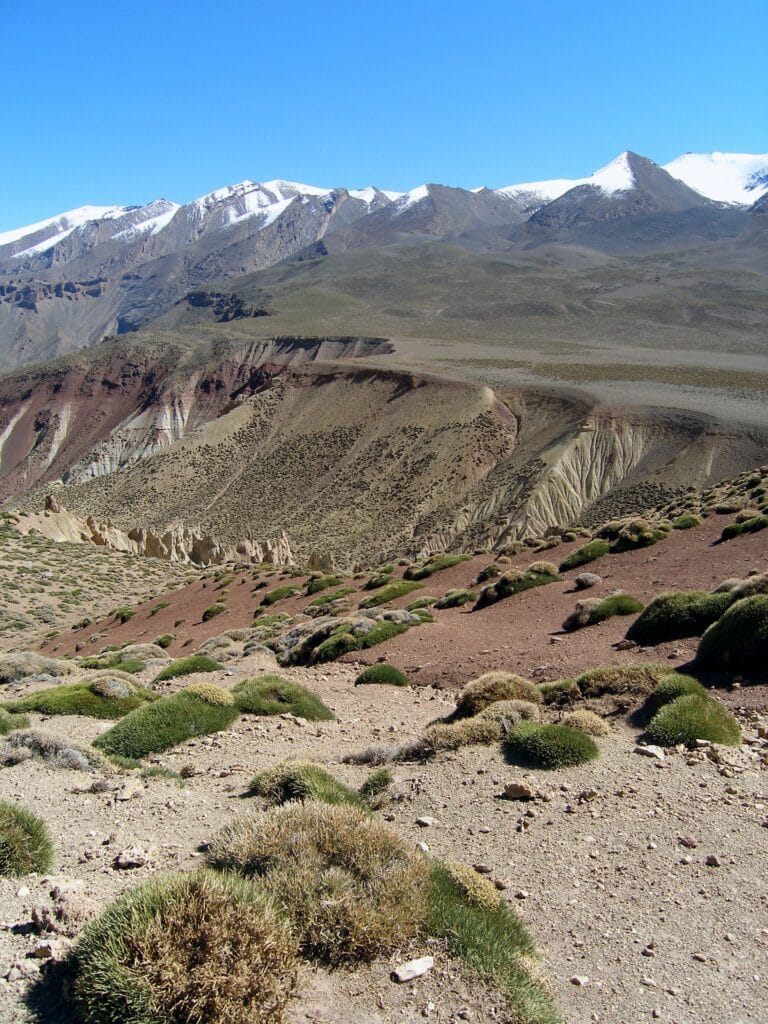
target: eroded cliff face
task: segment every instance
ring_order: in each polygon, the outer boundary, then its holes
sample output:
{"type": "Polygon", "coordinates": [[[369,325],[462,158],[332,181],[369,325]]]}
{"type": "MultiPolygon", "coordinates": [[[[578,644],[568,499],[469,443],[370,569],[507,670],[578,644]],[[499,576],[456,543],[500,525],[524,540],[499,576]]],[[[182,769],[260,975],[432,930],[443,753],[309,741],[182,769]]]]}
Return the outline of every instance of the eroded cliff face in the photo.
{"type": "Polygon", "coordinates": [[[14,519],[15,528],[22,534],[37,533],[56,543],[77,543],[90,544],[120,552],[190,564],[203,567],[215,564],[246,561],[279,565],[291,565],[294,561],[289,542],[284,533],[273,539],[260,541],[245,539],[232,544],[224,543],[191,527],[177,526],[167,529],[161,534],[149,528],[138,526],[125,531],[108,522],[100,523],[91,516],[83,518],[72,513],[49,496],[43,512],[19,512],[14,519]]]}
{"type": "Polygon", "coordinates": [[[170,446],[190,432],[219,417],[227,408],[264,389],[288,367],[307,365],[318,360],[343,359],[389,351],[390,345],[382,339],[348,338],[274,338],[231,347],[224,357],[213,352],[198,366],[185,352],[171,349],[157,355],[118,348],[113,355],[108,345],[102,346],[98,358],[77,360],[65,365],[55,364],[0,379],[0,501],[56,479],[78,483],[119,471],[137,460],[170,446]]]}

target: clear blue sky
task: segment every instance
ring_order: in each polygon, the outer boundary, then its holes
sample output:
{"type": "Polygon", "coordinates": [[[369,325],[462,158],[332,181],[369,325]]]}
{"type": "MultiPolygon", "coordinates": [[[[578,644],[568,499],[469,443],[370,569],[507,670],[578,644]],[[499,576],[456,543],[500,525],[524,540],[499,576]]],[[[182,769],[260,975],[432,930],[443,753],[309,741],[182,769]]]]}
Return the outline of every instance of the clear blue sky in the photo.
{"type": "Polygon", "coordinates": [[[509,0],[489,3],[417,0],[374,3],[235,0],[37,0],[28,4],[6,0],[0,13],[0,80],[3,100],[0,145],[0,231],[86,204],[141,203],[162,195],[181,202],[231,182],[281,177],[326,186],[371,184],[402,191],[428,180],[469,187],[590,173],[627,147],[662,163],[687,150],[768,152],[768,2],[764,0],[647,0],[632,4],[618,0],[509,0]]]}

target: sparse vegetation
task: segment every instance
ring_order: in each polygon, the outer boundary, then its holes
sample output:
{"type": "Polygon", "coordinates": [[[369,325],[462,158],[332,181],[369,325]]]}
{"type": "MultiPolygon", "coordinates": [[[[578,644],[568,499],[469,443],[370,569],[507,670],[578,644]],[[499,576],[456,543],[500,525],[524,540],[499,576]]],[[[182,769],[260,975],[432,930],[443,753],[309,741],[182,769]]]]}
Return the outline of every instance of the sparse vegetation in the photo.
{"type": "Polygon", "coordinates": [[[122,895],[83,930],[72,955],[74,1004],[81,1024],[183,1024],[225,1021],[229,1024],[279,1024],[284,1006],[295,985],[298,965],[296,942],[258,886],[237,877],[203,871],[154,879],[122,895]]]}
{"type": "Polygon", "coordinates": [[[384,662],[380,662],[370,666],[363,670],[357,677],[355,681],[355,685],[373,684],[384,684],[398,686],[409,686],[409,680],[405,674],[394,666],[384,662]]]}
{"type": "Polygon", "coordinates": [[[562,573],[589,563],[609,553],[610,547],[609,543],[603,539],[595,539],[570,554],[559,566],[559,572],[562,573]]]}
{"type": "Polygon", "coordinates": [[[309,580],[306,586],[305,592],[307,596],[311,596],[317,594],[330,587],[338,587],[342,583],[342,579],[335,575],[321,575],[313,577],[309,580]]]}
{"type": "Polygon", "coordinates": [[[667,665],[649,664],[620,665],[594,668],[579,675],[575,681],[582,696],[586,698],[598,698],[608,695],[616,697],[626,696],[635,701],[645,698],[669,671],[667,665]]]}
{"type": "Polygon", "coordinates": [[[679,697],[664,705],[654,716],[646,730],[649,741],[662,746],[674,746],[680,743],[692,747],[698,738],[721,744],[738,745],[741,741],[741,732],[738,724],[722,705],[707,694],[690,693],[679,697]]]}
{"type": "Polygon", "coordinates": [[[0,736],[4,736],[17,729],[26,729],[29,725],[29,720],[25,715],[12,713],[8,711],[5,707],[0,706],[0,736]]]}
{"type": "Polygon", "coordinates": [[[734,602],[713,625],[706,630],[699,644],[696,659],[698,664],[705,670],[726,669],[732,671],[752,673],[757,672],[764,673],[768,662],[768,594],[755,594],[734,602]]]}
{"type": "Polygon", "coordinates": [[[54,855],[53,844],[49,831],[42,818],[30,811],[7,800],[0,800],[0,877],[17,877],[34,872],[43,873],[51,869],[54,855]]]}
{"type": "Polygon", "coordinates": [[[577,602],[575,610],[563,621],[563,629],[570,632],[605,621],[613,616],[634,614],[643,610],[644,605],[630,594],[614,594],[604,598],[588,598],[577,602]]]}
{"type": "Polygon", "coordinates": [[[559,581],[561,577],[557,574],[536,571],[531,568],[525,571],[511,570],[499,577],[495,583],[482,588],[473,610],[479,610],[487,606],[515,595],[529,589],[559,581]]]}
{"type": "Polygon", "coordinates": [[[477,596],[475,592],[465,589],[456,589],[450,591],[434,604],[435,609],[443,609],[459,607],[476,600],[477,596]]]}
{"type": "Polygon", "coordinates": [[[360,602],[359,607],[362,609],[375,607],[395,600],[415,590],[423,588],[421,584],[404,579],[399,580],[394,580],[381,586],[374,594],[360,602]]]}
{"type": "Polygon", "coordinates": [[[548,769],[558,769],[580,764],[596,759],[599,755],[599,749],[592,739],[579,730],[562,725],[543,724],[529,721],[524,721],[511,728],[506,734],[504,744],[506,753],[513,762],[529,767],[548,769]]]}
{"type": "Polygon", "coordinates": [[[345,654],[353,651],[367,649],[407,631],[409,627],[407,624],[384,620],[375,624],[372,628],[365,632],[353,633],[341,628],[317,646],[312,655],[312,660],[316,662],[323,662],[335,660],[345,654]]]}
{"type": "Polygon", "coordinates": [[[609,735],[610,728],[603,718],[589,710],[580,708],[567,713],[563,718],[561,724],[569,728],[577,730],[589,736],[598,737],[609,735]]]}
{"type": "Polygon", "coordinates": [[[232,691],[236,703],[241,712],[256,715],[271,715],[289,713],[297,717],[314,721],[332,720],[334,715],[317,696],[299,685],[283,679],[275,675],[265,675],[254,679],[241,682],[232,691]]]}
{"type": "Polygon", "coordinates": [[[309,607],[315,607],[324,606],[333,602],[344,598],[355,592],[355,588],[350,586],[346,586],[320,595],[309,602],[309,607]]]}
{"type": "Polygon", "coordinates": [[[738,521],[728,525],[723,530],[721,534],[721,540],[725,541],[733,539],[744,534],[759,532],[768,527],[768,515],[760,514],[751,517],[743,521],[738,521]]]}
{"type": "Polygon", "coordinates": [[[692,513],[684,513],[677,517],[672,522],[672,529],[677,530],[686,530],[694,528],[701,525],[702,521],[701,517],[692,513]]]}
{"type": "Polygon", "coordinates": [[[206,655],[191,655],[174,661],[161,670],[154,681],[159,682],[176,678],[195,673],[221,671],[221,665],[213,659],[206,655]]]}
{"type": "Polygon", "coordinates": [[[426,884],[429,872],[427,859],[409,850],[401,840],[363,810],[347,805],[329,806],[310,801],[303,804],[290,803],[275,810],[233,823],[215,838],[207,855],[212,867],[257,879],[289,918],[304,954],[331,965],[367,960],[401,947],[423,927],[426,910],[426,884]]]}
{"type": "Polygon", "coordinates": [[[484,674],[466,685],[458,695],[455,717],[468,717],[476,715],[490,705],[498,701],[525,700],[536,703],[542,700],[541,691],[534,683],[516,674],[500,671],[493,671],[484,674]]]}
{"type": "Polygon", "coordinates": [[[132,711],[94,741],[94,746],[106,754],[139,759],[172,747],[186,740],[226,729],[238,716],[238,708],[233,704],[214,704],[187,689],[161,698],[132,711]]]}
{"type": "Polygon", "coordinates": [[[282,804],[292,801],[301,801],[312,800],[331,805],[348,804],[362,809],[367,806],[365,800],[356,792],[334,779],[332,775],[319,765],[308,762],[297,761],[282,763],[261,772],[252,779],[248,788],[249,795],[261,796],[274,805],[282,804]]]}
{"type": "Polygon", "coordinates": [[[468,890],[465,881],[457,880],[452,869],[438,862],[432,865],[425,932],[447,942],[449,952],[460,959],[471,971],[488,980],[504,994],[516,1020],[528,1024],[559,1024],[560,1018],[546,989],[541,983],[532,941],[513,910],[504,901],[478,898],[475,886],[468,890]]]}
{"type": "Polygon", "coordinates": [[[654,598],[627,631],[627,638],[645,646],[649,646],[672,640],[701,635],[708,626],[717,620],[734,600],[733,594],[726,592],[709,593],[705,591],[693,591],[665,592],[654,598]]]}
{"type": "Polygon", "coordinates": [[[205,609],[201,617],[201,621],[207,622],[227,611],[225,604],[219,603],[215,603],[206,609],[205,609]]]}
{"type": "Polygon", "coordinates": [[[157,695],[142,687],[115,679],[110,689],[106,679],[83,683],[65,684],[35,692],[5,703],[4,707],[11,712],[35,712],[47,715],[79,715],[103,719],[117,719],[145,703],[156,699],[157,695]]]}
{"type": "Polygon", "coordinates": [[[261,605],[267,607],[271,606],[279,602],[295,595],[301,592],[299,588],[295,586],[285,585],[276,588],[266,594],[261,601],[261,605]]]}
{"type": "Polygon", "coordinates": [[[54,735],[38,729],[19,729],[13,731],[0,740],[0,764],[10,766],[21,763],[31,758],[39,758],[55,769],[86,771],[102,766],[103,758],[91,750],[84,750],[54,735]]]}
{"type": "Polygon", "coordinates": [[[424,580],[435,573],[454,566],[470,559],[470,554],[453,554],[442,553],[431,556],[425,561],[408,566],[404,573],[404,580],[424,580]]]}

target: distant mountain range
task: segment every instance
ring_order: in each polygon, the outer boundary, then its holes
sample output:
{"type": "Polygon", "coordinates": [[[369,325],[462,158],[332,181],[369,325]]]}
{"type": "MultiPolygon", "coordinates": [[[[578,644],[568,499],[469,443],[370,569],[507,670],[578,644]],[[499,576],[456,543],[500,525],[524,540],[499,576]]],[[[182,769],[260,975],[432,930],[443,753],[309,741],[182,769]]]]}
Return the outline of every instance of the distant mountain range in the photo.
{"type": "MultiPolygon", "coordinates": [[[[133,331],[153,321],[187,295],[215,281],[234,278],[290,260],[356,249],[441,241],[479,252],[570,243],[609,253],[638,254],[756,235],[765,240],[764,217],[768,192],[768,154],[685,154],[663,167],[627,151],[588,178],[530,182],[497,189],[462,189],[427,183],[403,194],[379,189],[328,189],[279,180],[262,183],[246,181],[212,192],[183,206],[162,198],[143,206],[83,207],[0,235],[0,370],[57,356],[116,334],[133,331]]],[[[249,315],[269,312],[250,308],[249,315]]]]}

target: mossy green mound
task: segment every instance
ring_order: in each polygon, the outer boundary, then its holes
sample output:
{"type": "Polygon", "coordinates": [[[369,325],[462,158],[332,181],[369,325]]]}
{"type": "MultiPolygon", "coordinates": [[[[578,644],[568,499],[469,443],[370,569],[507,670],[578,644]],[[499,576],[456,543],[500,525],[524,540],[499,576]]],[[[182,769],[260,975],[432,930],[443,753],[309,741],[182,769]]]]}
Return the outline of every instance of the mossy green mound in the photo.
{"type": "Polygon", "coordinates": [[[288,713],[301,718],[314,721],[332,720],[334,716],[332,711],[314,694],[298,684],[287,681],[276,675],[265,675],[254,679],[241,682],[232,691],[237,706],[241,712],[256,715],[272,715],[288,713]]]}
{"type": "Polygon", "coordinates": [[[220,671],[222,667],[218,662],[206,655],[191,655],[174,661],[163,669],[155,678],[155,682],[160,682],[196,673],[206,673],[220,671]]]}
{"type": "Polygon", "coordinates": [[[559,573],[565,572],[589,563],[609,553],[610,545],[606,540],[600,539],[592,541],[573,552],[559,565],[559,573]]]}
{"type": "Polygon", "coordinates": [[[434,555],[425,561],[411,565],[405,570],[404,578],[408,580],[422,580],[438,572],[469,560],[471,556],[467,554],[449,554],[444,553],[434,555]]]}
{"type": "Polygon", "coordinates": [[[705,694],[692,693],[676,698],[661,708],[652,719],[647,730],[648,739],[653,743],[663,746],[673,746],[681,744],[691,747],[695,746],[696,740],[708,740],[718,744],[737,745],[741,743],[741,731],[735,719],[716,700],[705,694]]]}
{"type": "Polygon", "coordinates": [[[5,703],[4,707],[11,712],[34,712],[54,716],[79,715],[102,719],[117,719],[149,702],[157,699],[157,695],[144,687],[115,680],[111,693],[106,679],[89,682],[67,684],[45,689],[5,703]]]}
{"type": "Polygon", "coordinates": [[[420,583],[415,582],[404,579],[394,580],[381,586],[370,596],[361,601],[359,607],[363,609],[375,607],[395,600],[415,590],[423,588],[420,583]]]}
{"type": "Polygon", "coordinates": [[[356,792],[338,781],[327,771],[319,765],[308,762],[286,762],[260,772],[251,780],[248,790],[250,795],[260,796],[277,805],[293,801],[313,800],[332,805],[347,804],[361,808],[367,807],[365,800],[356,792]]]}
{"type": "Polygon", "coordinates": [[[3,736],[17,729],[26,729],[29,725],[29,720],[25,715],[10,712],[6,707],[0,707],[0,736],[3,736]]]}
{"type": "Polygon", "coordinates": [[[599,749],[592,738],[577,730],[561,725],[544,724],[528,721],[523,721],[508,731],[505,740],[505,750],[511,761],[525,766],[547,769],[557,769],[582,764],[595,759],[599,756],[599,749]]]}
{"type": "Polygon", "coordinates": [[[355,681],[355,685],[376,684],[382,684],[398,686],[409,686],[409,681],[406,675],[396,667],[384,662],[381,662],[376,664],[369,666],[359,674],[355,681]]]}
{"type": "Polygon", "coordinates": [[[627,631],[627,638],[643,646],[650,646],[672,640],[701,635],[705,629],[719,618],[734,600],[733,596],[727,592],[712,593],[697,590],[662,593],[654,598],[627,631]]]}
{"type": "Polygon", "coordinates": [[[196,694],[186,691],[181,691],[171,695],[162,697],[131,712],[95,740],[93,745],[106,754],[136,759],[165,750],[189,739],[226,729],[237,718],[239,711],[235,704],[214,704],[196,694]]]}
{"type": "Polygon", "coordinates": [[[704,670],[724,670],[765,675],[768,662],[768,594],[756,594],[734,602],[713,625],[706,630],[699,643],[696,660],[704,670]]]}
{"type": "Polygon", "coordinates": [[[536,587],[559,581],[563,578],[557,574],[529,569],[525,571],[511,570],[498,577],[496,582],[485,587],[481,590],[473,610],[479,610],[490,605],[536,587]]]}

